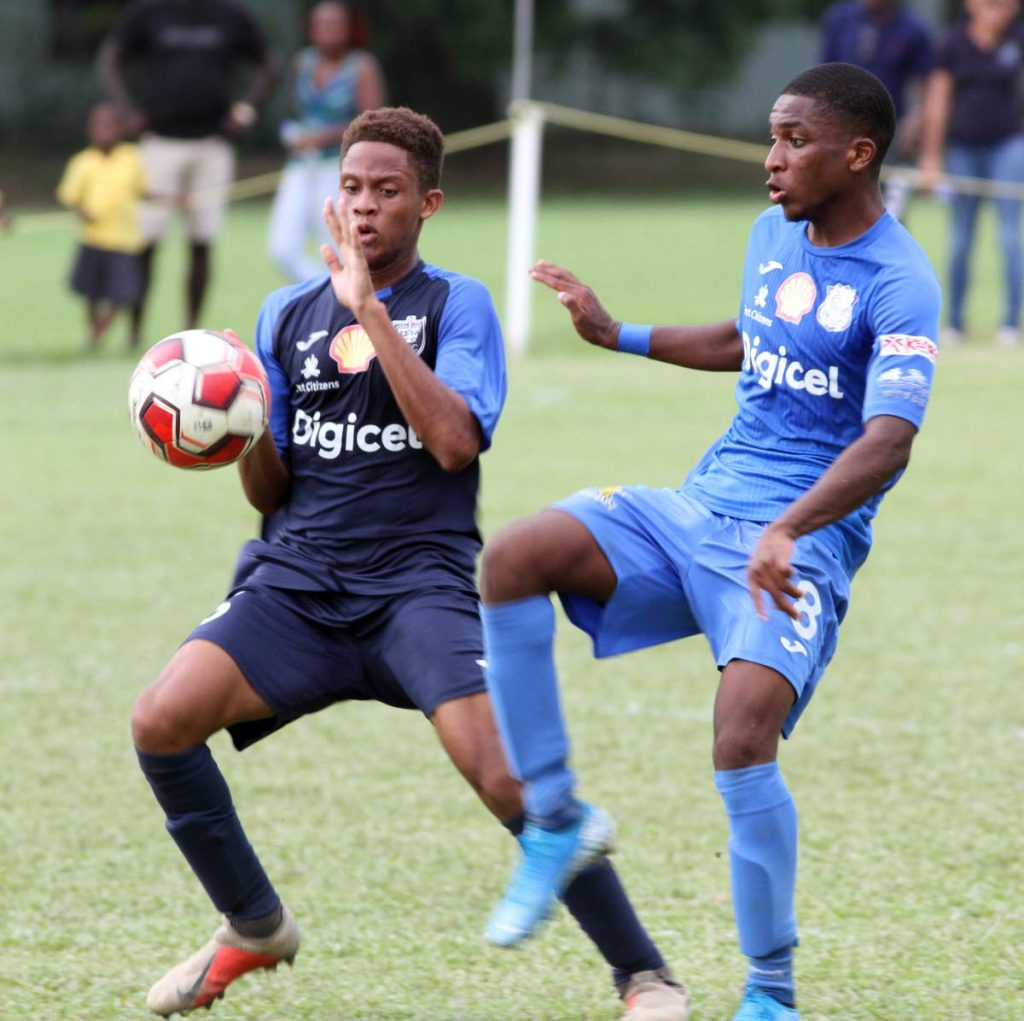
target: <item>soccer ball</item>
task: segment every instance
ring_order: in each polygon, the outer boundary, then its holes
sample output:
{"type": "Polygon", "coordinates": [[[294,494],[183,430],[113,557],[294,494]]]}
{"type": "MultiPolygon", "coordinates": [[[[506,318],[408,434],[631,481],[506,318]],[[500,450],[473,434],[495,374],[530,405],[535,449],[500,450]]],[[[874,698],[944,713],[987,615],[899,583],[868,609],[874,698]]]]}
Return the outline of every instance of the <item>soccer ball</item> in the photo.
{"type": "Polygon", "coordinates": [[[202,329],[180,331],[158,342],[143,355],[130,380],[128,400],[131,422],[142,443],[157,457],[176,468],[209,469],[234,463],[253,447],[267,426],[270,402],[269,387],[264,369],[252,351],[226,334],[202,329]]]}

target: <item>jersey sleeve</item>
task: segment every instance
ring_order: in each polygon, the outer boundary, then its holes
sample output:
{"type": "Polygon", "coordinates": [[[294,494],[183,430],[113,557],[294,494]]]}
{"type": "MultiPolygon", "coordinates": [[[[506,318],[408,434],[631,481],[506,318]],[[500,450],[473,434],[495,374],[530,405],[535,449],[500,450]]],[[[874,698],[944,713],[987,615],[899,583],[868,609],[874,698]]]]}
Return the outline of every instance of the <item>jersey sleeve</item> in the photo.
{"type": "Polygon", "coordinates": [[[896,274],[884,282],[875,300],[872,326],[874,335],[871,358],[868,365],[862,418],[864,422],[881,414],[903,418],[920,428],[931,391],[936,359],[941,292],[937,281],[929,268],[928,272],[896,274]]]}
{"type": "Polygon", "coordinates": [[[271,395],[270,426],[276,447],[282,455],[289,446],[290,399],[290,389],[287,375],[274,351],[274,340],[277,324],[282,311],[294,293],[294,288],[286,287],[272,293],[265,301],[258,316],[256,330],[256,352],[267,374],[271,395]]]}
{"type": "Polygon", "coordinates": [[[507,393],[507,380],[503,341],[499,322],[489,294],[484,286],[477,281],[460,277],[452,280],[451,292],[440,319],[435,373],[441,380],[464,398],[480,426],[483,437],[482,450],[489,448],[507,393]]]}

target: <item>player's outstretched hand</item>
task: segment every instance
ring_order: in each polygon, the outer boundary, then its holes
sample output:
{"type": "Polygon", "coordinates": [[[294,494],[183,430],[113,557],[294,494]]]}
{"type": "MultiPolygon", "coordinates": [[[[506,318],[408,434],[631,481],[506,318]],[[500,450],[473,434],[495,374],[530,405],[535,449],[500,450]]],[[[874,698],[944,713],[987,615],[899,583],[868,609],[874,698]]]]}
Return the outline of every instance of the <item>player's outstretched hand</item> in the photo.
{"type": "Polygon", "coordinates": [[[767,592],[775,606],[796,620],[800,616],[793,603],[804,595],[793,580],[792,556],[794,548],[794,540],[782,530],[768,526],[762,534],[750,558],[747,568],[748,585],[758,617],[766,621],[768,617],[762,593],[767,592]]]}
{"type": "Polygon", "coordinates": [[[529,270],[532,278],[556,291],[559,300],[568,311],[577,332],[585,340],[597,346],[615,350],[617,346],[620,322],[613,320],[598,300],[592,289],[584,284],[571,272],[553,263],[541,260],[529,270]]]}
{"type": "Polygon", "coordinates": [[[340,303],[350,309],[358,316],[361,305],[366,301],[375,297],[375,292],[357,231],[353,227],[342,199],[337,203],[329,197],[324,204],[323,217],[332,238],[337,246],[337,251],[328,244],[321,245],[320,253],[330,274],[334,293],[340,303]]]}

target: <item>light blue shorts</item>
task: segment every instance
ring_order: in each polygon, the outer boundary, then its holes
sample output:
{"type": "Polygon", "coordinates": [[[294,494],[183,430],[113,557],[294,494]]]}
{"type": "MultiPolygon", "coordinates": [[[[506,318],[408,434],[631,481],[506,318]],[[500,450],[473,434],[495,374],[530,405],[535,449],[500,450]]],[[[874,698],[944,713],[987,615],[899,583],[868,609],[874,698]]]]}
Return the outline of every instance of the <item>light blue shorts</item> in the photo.
{"type": "Polygon", "coordinates": [[[609,656],[701,633],[705,634],[719,670],[735,658],[764,665],[783,675],[795,689],[796,701],[782,729],[788,737],[836,649],[839,627],[848,606],[849,579],[833,553],[810,535],[797,540],[793,563],[796,584],[803,590],[798,621],[774,607],[766,593],[767,622],[757,618],[747,583],[746,565],[765,525],[713,513],[696,500],[676,490],[637,486],[582,490],[553,506],[583,522],[607,557],[618,579],[615,591],[606,605],[572,593],[560,597],[569,619],[592,637],[596,657],[609,656]]]}

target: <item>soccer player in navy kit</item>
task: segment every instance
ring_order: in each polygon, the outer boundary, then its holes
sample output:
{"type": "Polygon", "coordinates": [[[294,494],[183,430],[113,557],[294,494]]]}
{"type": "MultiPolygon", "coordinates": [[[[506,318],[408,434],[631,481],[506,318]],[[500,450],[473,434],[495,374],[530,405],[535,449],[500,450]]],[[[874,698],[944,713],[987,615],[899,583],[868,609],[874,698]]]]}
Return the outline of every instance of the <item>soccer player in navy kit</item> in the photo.
{"type": "MultiPolygon", "coordinates": [[[[486,695],[474,563],[481,543],[475,521],[480,452],[489,445],[507,390],[502,339],[490,296],[478,281],[425,264],[416,250],[422,224],[439,209],[443,139],[434,122],[407,109],[380,109],[353,120],[342,141],[340,208],[328,198],[323,214],[342,255],[323,246],[328,275],[271,294],[259,314],[256,345],[272,388],[271,428],[239,466],[245,496],[267,519],[264,536],[245,545],[231,593],[194,631],[136,703],[131,723],[140,765],[167,817],[167,828],[225,920],[210,941],[153,985],[146,1002],[161,1016],[209,1004],[244,972],[294,959],[299,943],[298,929],[248,842],[206,740],[225,727],[240,749],[305,714],[346,699],[369,699],[425,713],[452,760],[491,811],[516,835],[522,830],[522,796],[506,765],[486,695]]],[[[565,903],[610,963],[630,1021],[684,1021],[689,1001],[638,920],[607,859],[580,874],[565,894],[565,903]]]]}
{"type": "Polygon", "coordinates": [[[590,634],[599,657],[699,633],[706,635],[720,673],[713,719],[715,780],[728,815],[734,908],[741,949],[749,961],[746,991],[734,1021],[773,1021],[797,1018],[792,963],[797,834],[796,809],[776,762],[779,733],[789,736],[834,651],[853,575],[869,552],[872,516],[905,467],[928,399],[935,360],[940,294],[933,270],[916,242],[884,209],[877,176],[896,123],[891,99],[878,78],[848,63],[812,67],[789,83],[770,114],[773,142],[766,160],[771,208],[754,223],[745,263],[739,317],[708,326],[639,326],[613,321],[588,288],[563,268],[542,261],[531,273],[556,292],[582,338],[596,345],[695,369],[738,372],[736,417],[679,488],[658,490],[637,486],[583,491],[500,532],[485,548],[481,575],[488,688],[513,773],[523,779],[527,818],[520,864],[488,924],[487,938],[511,946],[534,931],[575,869],[608,844],[612,826],[603,811],[576,798],[553,661],[554,613],[548,594],[557,591],[571,620],[590,634]]]}

